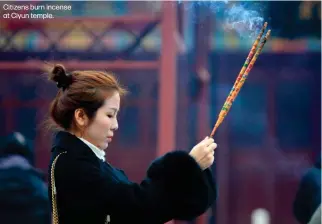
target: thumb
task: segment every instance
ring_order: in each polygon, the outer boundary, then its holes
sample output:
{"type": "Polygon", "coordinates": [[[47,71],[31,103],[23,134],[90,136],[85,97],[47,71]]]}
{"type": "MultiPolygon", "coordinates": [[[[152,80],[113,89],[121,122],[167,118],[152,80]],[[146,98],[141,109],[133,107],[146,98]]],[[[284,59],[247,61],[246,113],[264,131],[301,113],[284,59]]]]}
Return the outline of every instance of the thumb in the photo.
{"type": "Polygon", "coordinates": [[[206,141],[210,138],[207,136],[201,141],[200,141],[198,145],[204,144],[205,142],[206,141]]]}

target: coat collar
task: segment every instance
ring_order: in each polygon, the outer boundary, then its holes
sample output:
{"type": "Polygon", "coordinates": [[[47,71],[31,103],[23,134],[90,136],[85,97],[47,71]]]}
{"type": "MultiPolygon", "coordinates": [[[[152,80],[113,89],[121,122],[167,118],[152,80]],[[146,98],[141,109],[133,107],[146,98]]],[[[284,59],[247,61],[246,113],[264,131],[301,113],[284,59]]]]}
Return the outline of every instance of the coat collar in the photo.
{"type": "Polygon", "coordinates": [[[58,148],[63,149],[63,151],[65,151],[69,154],[71,154],[75,156],[88,156],[97,158],[97,157],[91,149],[84,142],[74,135],[70,134],[69,132],[63,131],[58,131],[54,136],[52,148],[52,152],[53,152],[58,148]]]}

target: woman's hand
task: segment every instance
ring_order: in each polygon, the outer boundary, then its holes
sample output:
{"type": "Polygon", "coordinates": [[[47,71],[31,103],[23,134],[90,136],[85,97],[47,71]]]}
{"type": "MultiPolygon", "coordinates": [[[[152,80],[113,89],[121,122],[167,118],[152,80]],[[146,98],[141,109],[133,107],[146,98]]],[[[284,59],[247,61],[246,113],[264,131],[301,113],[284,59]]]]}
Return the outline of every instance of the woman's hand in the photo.
{"type": "Polygon", "coordinates": [[[190,152],[189,155],[193,157],[202,169],[204,170],[211,166],[213,164],[214,160],[214,150],[216,149],[217,145],[214,141],[214,139],[212,138],[207,137],[195,146],[193,148],[190,152]]]}

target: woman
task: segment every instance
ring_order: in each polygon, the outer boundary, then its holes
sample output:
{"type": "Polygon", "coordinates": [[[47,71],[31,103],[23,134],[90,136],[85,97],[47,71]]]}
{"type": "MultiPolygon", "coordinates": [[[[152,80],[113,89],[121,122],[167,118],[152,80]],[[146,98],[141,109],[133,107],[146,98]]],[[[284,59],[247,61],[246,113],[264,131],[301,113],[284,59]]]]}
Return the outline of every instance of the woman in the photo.
{"type": "Polygon", "coordinates": [[[105,162],[105,150],[112,139],[118,127],[117,115],[120,108],[120,99],[126,92],[111,74],[97,71],[77,71],[67,74],[62,65],[56,65],[50,74],[49,79],[55,82],[60,89],[50,108],[50,118],[55,125],[62,129],[55,136],[52,148],[52,156],[49,168],[50,183],[54,188],[49,187],[50,197],[52,199],[54,223],[82,223],[101,224],[105,223],[120,224],[132,223],[151,224],[161,224],[173,219],[190,220],[204,213],[214,202],[216,195],[216,187],[209,168],[214,160],[214,151],[217,146],[213,139],[207,137],[193,148],[189,153],[182,151],[173,151],[153,161],[149,168],[145,179],[139,184],[131,182],[123,171],[105,162]]]}

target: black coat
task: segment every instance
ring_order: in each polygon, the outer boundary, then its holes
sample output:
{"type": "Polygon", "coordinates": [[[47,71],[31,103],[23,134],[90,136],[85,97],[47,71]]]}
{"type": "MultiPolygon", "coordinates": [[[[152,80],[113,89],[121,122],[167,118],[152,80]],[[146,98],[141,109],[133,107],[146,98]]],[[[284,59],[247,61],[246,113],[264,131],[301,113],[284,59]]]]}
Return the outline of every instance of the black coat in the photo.
{"type": "Polygon", "coordinates": [[[19,155],[11,155],[0,159],[0,223],[3,224],[33,223],[38,224],[51,224],[51,219],[50,208],[48,196],[48,189],[43,178],[43,175],[36,170],[31,165],[26,159],[19,155]]]}
{"type": "Polygon", "coordinates": [[[321,203],[321,157],[319,156],[314,166],[307,171],[302,178],[299,186],[296,193],[295,199],[293,203],[293,212],[296,218],[301,224],[305,224],[309,222],[312,216],[321,203]]]}
{"type": "MultiPolygon", "coordinates": [[[[187,220],[195,218],[205,212],[213,203],[216,197],[216,187],[209,169],[202,171],[193,158],[183,151],[170,152],[152,162],[147,172],[147,177],[139,184],[130,182],[123,171],[112,166],[96,157],[89,147],[76,137],[66,132],[58,132],[55,138],[52,150],[52,156],[49,171],[49,177],[51,165],[55,157],[61,152],[68,152],[61,155],[56,163],[55,174],[58,210],[60,224],[84,223],[103,224],[108,214],[111,224],[139,223],[144,224],[161,224],[173,219],[187,220]]],[[[51,194],[51,187],[48,192],[51,194]]]]}

